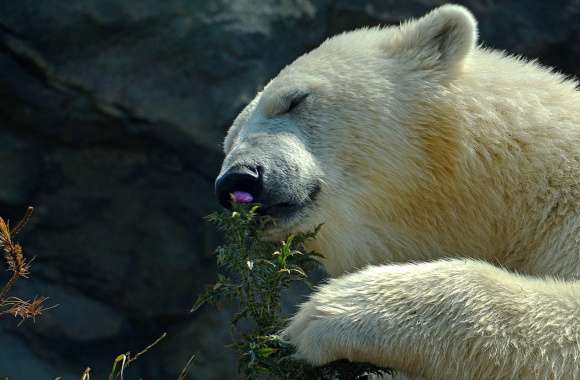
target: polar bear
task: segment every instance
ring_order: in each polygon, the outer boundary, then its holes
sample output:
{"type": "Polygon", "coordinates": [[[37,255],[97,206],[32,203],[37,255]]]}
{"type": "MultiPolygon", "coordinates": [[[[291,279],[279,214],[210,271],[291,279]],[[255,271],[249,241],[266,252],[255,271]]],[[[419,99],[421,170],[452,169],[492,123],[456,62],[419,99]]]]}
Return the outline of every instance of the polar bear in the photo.
{"type": "Polygon", "coordinates": [[[277,223],[267,233],[274,239],[324,223],[312,247],[325,256],[324,265],[334,278],[319,288],[299,310],[284,333],[297,349],[297,355],[318,366],[341,358],[394,368],[406,376],[431,379],[580,379],[580,95],[577,82],[536,63],[477,46],[477,24],[471,13],[459,5],[444,5],[421,18],[395,27],[366,28],[335,36],[283,69],[236,118],[223,143],[226,156],[216,183],[216,194],[225,206],[231,192],[248,192],[277,223]]]}

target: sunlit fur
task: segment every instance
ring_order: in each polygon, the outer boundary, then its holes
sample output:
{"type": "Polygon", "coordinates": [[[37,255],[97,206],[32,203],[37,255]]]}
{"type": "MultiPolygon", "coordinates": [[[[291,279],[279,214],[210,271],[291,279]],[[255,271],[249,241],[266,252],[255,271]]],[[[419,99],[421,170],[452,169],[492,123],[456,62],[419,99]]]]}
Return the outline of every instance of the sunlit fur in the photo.
{"type": "Polygon", "coordinates": [[[476,46],[477,30],[472,14],[460,6],[442,6],[419,20],[404,23],[401,27],[364,29],[336,36],[283,70],[235,123],[226,140],[226,153],[240,142],[240,134],[247,133],[248,115],[267,114],[264,104],[276,104],[281,89],[303,86],[314,93],[299,114],[287,121],[289,128],[300,128],[306,147],[321,174],[322,192],[299,226],[288,226],[288,230],[307,230],[321,222],[325,223],[312,247],[325,255],[324,265],[336,279],[321,287],[299,311],[284,334],[298,348],[298,355],[317,365],[344,358],[397,368],[403,376],[422,376],[428,379],[580,379],[580,95],[578,83],[538,64],[476,46]]]}

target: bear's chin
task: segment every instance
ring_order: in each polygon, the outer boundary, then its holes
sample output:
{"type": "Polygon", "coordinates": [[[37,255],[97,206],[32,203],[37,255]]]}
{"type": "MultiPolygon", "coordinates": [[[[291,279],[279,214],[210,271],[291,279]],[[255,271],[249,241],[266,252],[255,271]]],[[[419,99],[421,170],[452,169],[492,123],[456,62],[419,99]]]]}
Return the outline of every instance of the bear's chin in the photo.
{"type": "Polygon", "coordinates": [[[310,207],[306,206],[299,209],[292,210],[292,212],[286,213],[280,213],[274,216],[269,216],[270,220],[262,231],[261,236],[263,239],[273,241],[279,241],[287,239],[289,235],[298,233],[309,230],[305,227],[309,225],[309,216],[312,211],[310,207]]]}

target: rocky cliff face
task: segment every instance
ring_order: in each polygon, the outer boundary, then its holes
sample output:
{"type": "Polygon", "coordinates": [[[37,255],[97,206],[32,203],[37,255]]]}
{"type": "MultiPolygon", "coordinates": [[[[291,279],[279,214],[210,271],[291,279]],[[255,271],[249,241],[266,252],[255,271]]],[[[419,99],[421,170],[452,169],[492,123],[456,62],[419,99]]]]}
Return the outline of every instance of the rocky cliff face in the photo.
{"type": "MultiPolygon", "coordinates": [[[[85,366],[91,366],[95,378],[104,378],[116,353],[139,350],[166,330],[170,336],[131,370],[131,378],[158,379],[174,378],[192,352],[199,352],[201,360],[192,374],[195,379],[235,379],[235,363],[222,343],[229,337],[224,314],[208,309],[193,315],[187,313],[197,293],[215,278],[212,251],[220,239],[212,227],[203,222],[202,217],[218,207],[212,193],[213,181],[221,160],[220,141],[233,118],[261,87],[286,64],[333,34],[364,25],[389,24],[421,14],[444,1],[255,0],[219,1],[194,0],[134,1],[89,0],[62,2],[22,0],[0,2],[0,215],[16,220],[29,204],[38,210],[22,239],[29,256],[36,256],[32,279],[21,282],[17,294],[43,294],[59,306],[37,321],[17,328],[15,321],[4,318],[0,323],[0,375],[13,379],[78,378],[85,366]]],[[[481,39],[489,46],[532,57],[569,74],[580,74],[580,1],[464,1],[480,19],[481,39]]]]}

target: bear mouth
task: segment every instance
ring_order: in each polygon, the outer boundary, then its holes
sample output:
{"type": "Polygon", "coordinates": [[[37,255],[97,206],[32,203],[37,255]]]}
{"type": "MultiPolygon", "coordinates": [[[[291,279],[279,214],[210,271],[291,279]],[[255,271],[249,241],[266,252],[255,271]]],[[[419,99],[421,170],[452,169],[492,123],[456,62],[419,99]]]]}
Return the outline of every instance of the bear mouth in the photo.
{"type": "Polygon", "coordinates": [[[311,202],[297,203],[286,202],[282,202],[276,204],[258,209],[258,213],[266,216],[277,217],[291,215],[297,212],[301,209],[307,206],[311,202]]]}
{"type": "Polygon", "coordinates": [[[314,185],[304,200],[300,202],[281,202],[266,206],[262,205],[258,210],[259,215],[267,216],[273,218],[276,227],[280,227],[280,225],[287,225],[293,222],[299,222],[305,215],[307,209],[311,208],[315,201],[321,190],[320,185],[314,185]]]}

